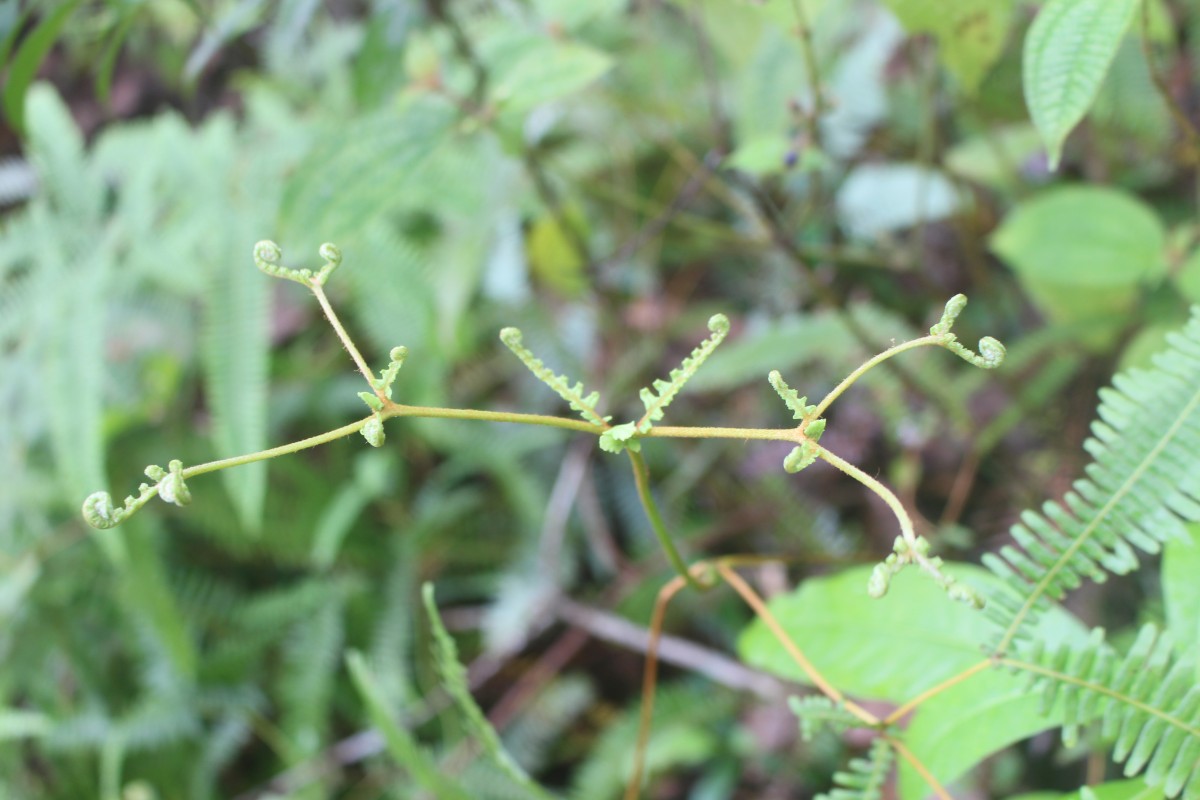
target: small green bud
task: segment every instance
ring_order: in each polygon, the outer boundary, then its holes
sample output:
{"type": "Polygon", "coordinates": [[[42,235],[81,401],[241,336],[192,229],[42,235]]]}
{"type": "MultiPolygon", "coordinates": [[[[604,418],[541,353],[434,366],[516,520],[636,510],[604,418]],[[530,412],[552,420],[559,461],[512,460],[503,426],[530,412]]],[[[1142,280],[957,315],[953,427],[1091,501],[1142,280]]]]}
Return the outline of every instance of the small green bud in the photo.
{"type": "Polygon", "coordinates": [[[948,300],[946,304],[942,315],[938,322],[930,328],[930,334],[935,336],[942,335],[949,333],[952,328],[954,323],[965,307],[968,301],[966,296],[962,294],[957,294],[948,300]]]}
{"type": "Polygon", "coordinates": [[[385,443],[386,437],[383,427],[383,421],[377,414],[365,423],[361,431],[362,435],[372,447],[380,447],[385,443]]]}
{"type": "Polygon", "coordinates": [[[728,334],[730,327],[730,322],[724,314],[718,313],[711,316],[707,324],[708,329],[713,333],[723,337],[728,334]]]}
{"type": "Polygon", "coordinates": [[[182,463],[178,460],[171,460],[169,464],[169,473],[158,482],[159,495],[164,501],[173,503],[179,506],[185,506],[191,503],[192,499],[190,492],[182,476],[182,463]]]}
{"type": "Polygon", "coordinates": [[[875,599],[881,598],[885,596],[890,586],[890,582],[893,572],[883,563],[875,565],[868,581],[867,589],[869,596],[875,599]]]}

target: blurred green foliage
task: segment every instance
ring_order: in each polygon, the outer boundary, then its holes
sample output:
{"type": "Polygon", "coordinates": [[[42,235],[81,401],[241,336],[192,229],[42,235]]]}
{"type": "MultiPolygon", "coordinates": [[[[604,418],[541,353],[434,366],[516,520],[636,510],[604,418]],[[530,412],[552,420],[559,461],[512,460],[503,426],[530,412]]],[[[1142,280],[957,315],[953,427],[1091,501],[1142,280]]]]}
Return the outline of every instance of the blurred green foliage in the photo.
{"type": "MultiPolygon", "coordinates": [[[[993,332],[1010,345],[1006,370],[992,377],[928,352],[871,375],[843,400],[821,442],[888,481],[946,556],[966,561],[1001,542],[1011,521],[1077,475],[1096,393],[1118,364],[1142,364],[1200,297],[1200,236],[1193,189],[1197,139],[1173,118],[1156,78],[1186,113],[1194,106],[1199,15],[1188,3],[1154,0],[1122,4],[1078,96],[1052,96],[1030,85],[1025,33],[1054,57],[1054,31],[1029,2],[750,0],[362,0],[0,2],[5,127],[0,169],[0,796],[16,798],[397,797],[530,797],[527,786],[484,756],[478,720],[445,693],[434,655],[441,638],[420,613],[420,582],[434,579],[472,688],[522,770],[565,797],[600,800],[619,796],[632,756],[643,645],[611,627],[645,623],[667,572],[628,475],[562,432],[440,420],[399,421],[379,452],[356,440],[191,482],[195,503],[185,512],[159,504],[119,529],[91,532],[78,517],[79,502],[94,489],[133,490],[139,464],[206,461],[316,434],[362,414],[357,375],[307,297],[256,272],[251,246],[270,237],[296,256],[337,241],[347,261],[329,292],[373,365],[399,343],[411,352],[394,390],[407,404],[560,411],[494,340],[497,329],[515,323],[546,361],[627,404],[600,412],[639,414],[635,389],[679,363],[717,310],[733,319],[733,333],[671,410],[680,421],[769,427],[789,424],[764,377],[778,368],[801,393],[818,397],[871,353],[926,329],[950,294],[970,293],[963,334],[993,332]]],[[[760,577],[774,588],[888,553],[895,522],[829,468],[778,475],[786,447],[697,440],[644,448],[672,529],[690,553],[755,552],[788,559],[760,577]]],[[[681,659],[665,676],[648,757],[653,798],[806,797],[829,786],[855,739],[798,741],[793,716],[681,659]]],[[[1182,643],[1197,642],[1193,551],[1169,546],[1162,579],[1151,569],[1081,597],[1072,611],[1118,635],[1139,621],[1164,621],[1182,643]]],[[[825,627],[796,632],[850,673],[872,611],[854,571],[815,579],[790,598],[825,627]]],[[[1086,755],[1102,765],[1102,742],[1057,749],[1040,740],[959,779],[964,793],[1079,787],[1086,755]]],[[[667,628],[706,645],[709,660],[747,645],[749,613],[727,591],[677,600],[667,628]]],[[[916,727],[948,776],[1049,724],[992,707],[991,738],[916,727]]],[[[874,675],[856,691],[886,700],[897,675],[874,675]]],[[[887,642],[885,629],[870,641],[893,657],[919,642],[887,642]]],[[[985,696],[1019,699],[1003,675],[985,696]]],[[[901,797],[920,797],[920,781],[902,772],[901,797]]],[[[1097,796],[1135,796],[1121,784],[1097,796]]]]}

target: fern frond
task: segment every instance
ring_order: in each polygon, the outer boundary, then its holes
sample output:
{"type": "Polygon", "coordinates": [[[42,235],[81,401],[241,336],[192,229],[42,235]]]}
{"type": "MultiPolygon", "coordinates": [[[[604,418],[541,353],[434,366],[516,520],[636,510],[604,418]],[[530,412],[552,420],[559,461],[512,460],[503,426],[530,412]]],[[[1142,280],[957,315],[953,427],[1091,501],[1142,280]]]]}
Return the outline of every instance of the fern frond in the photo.
{"type": "Polygon", "coordinates": [[[816,410],[816,406],[807,404],[807,397],[802,397],[783,380],[781,373],[777,370],[772,370],[768,376],[768,381],[792,412],[795,420],[803,421],[809,418],[816,410]]]}
{"type": "Polygon", "coordinates": [[[992,651],[1002,656],[1014,640],[1023,636],[1040,611],[1088,578],[1103,582],[1107,572],[1125,574],[1139,565],[1134,547],[1155,554],[1164,540],[1185,536],[1183,521],[1200,520],[1200,308],[1194,308],[1191,320],[1182,332],[1169,336],[1170,347],[1155,358],[1153,369],[1125,372],[1115,377],[1112,388],[1102,390],[1099,417],[1085,446],[1094,459],[1061,503],[1047,502],[1040,513],[1026,511],[1011,531],[1016,544],[984,557],[984,562],[1016,595],[992,592],[989,615],[1003,629],[992,651]]]}
{"type": "Polygon", "coordinates": [[[661,419],[664,411],[685,384],[728,335],[730,328],[729,319],[722,314],[715,314],[708,320],[708,328],[712,335],[697,346],[678,368],[673,369],[669,374],[669,381],[655,380],[650,388],[642,388],[638,394],[646,410],[635,426],[641,434],[649,431],[653,423],[661,419]]]}
{"type": "Polygon", "coordinates": [[[1144,780],[1151,786],[1161,786],[1168,797],[1200,798],[1200,688],[1195,679],[1195,665],[1188,659],[1175,659],[1170,643],[1153,625],[1145,625],[1127,655],[1119,659],[1105,643],[1102,630],[1095,631],[1088,645],[1080,651],[1062,647],[1045,652],[1039,642],[1026,657],[1001,659],[1000,664],[1029,675],[1033,686],[1041,689],[1043,711],[1061,701],[1065,719],[1064,740],[1071,744],[1080,725],[1101,718],[1103,736],[1114,740],[1113,759],[1124,764],[1124,774],[1131,778],[1144,772],[1144,780]]]}
{"type": "Polygon", "coordinates": [[[554,373],[523,344],[521,331],[513,326],[501,330],[500,338],[504,343],[526,366],[536,377],[552,389],[588,422],[607,429],[611,416],[602,417],[596,409],[600,396],[598,390],[584,396],[584,383],[578,382],[572,386],[568,378],[554,373]]]}
{"type": "Polygon", "coordinates": [[[878,800],[882,795],[883,788],[891,769],[893,759],[892,748],[884,738],[878,737],[872,741],[867,757],[851,759],[847,770],[834,773],[834,787],[830,792],[817,795],[815,800],[878,800]]]}
{"type": "Polygon", "coordinates": [[[371,722],[382,734],[389,753],[396,762],[408,771],[418,783],[439,797],[448,800],[467,800],[471,796],[443,773],[437,761],[422,749],[410,732],[396,722],[388,708],[382,691],[361,652],[351,650],[346,655],[346,663],[352,680],[367,709],[371,722]]]}
{"type": "Polygon", "coordinates": [[[837,735],[853,728],[863,727],[862,721],[846,710],[843,704],[837,703],[828,697],[818,694],[803,696],[792,696],[788,698],[789,707],[799,720],[802,741],[811,741],[820,729],[827,728],[837,735]]]}
{"type": "Polygon", "coordinates": [[[455,642],[443,625],[437,611],[432,583],[425,583],[422,589],[423,600],[430,623],[434,640],[437,667],[444,687],[456,704],[463,716],[469,732],[474,735],[487,754],[505,774],[531,796],[540,800],[552,800],[553,796],[540,787],[506,751],[496,731],[488,721],[471,694],[465,669],[459,661],[455,642]]]}

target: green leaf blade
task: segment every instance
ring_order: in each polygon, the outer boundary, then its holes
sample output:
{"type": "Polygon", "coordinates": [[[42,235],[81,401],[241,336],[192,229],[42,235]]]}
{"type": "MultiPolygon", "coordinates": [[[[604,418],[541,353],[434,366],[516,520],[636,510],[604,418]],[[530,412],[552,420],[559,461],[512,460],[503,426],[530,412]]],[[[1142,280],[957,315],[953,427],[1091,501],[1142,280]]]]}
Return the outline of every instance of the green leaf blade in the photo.
{"type": "Polygon", "coordinates": [[[1024,92],[1031,117],[1047,148],[1051,170],[1058,167],[1065,138],[1090,108],[1136,10],[1141,0],[1051,0],[1042,9],[1031,27],[1024,46],[1023,61],[1024,92]]]}

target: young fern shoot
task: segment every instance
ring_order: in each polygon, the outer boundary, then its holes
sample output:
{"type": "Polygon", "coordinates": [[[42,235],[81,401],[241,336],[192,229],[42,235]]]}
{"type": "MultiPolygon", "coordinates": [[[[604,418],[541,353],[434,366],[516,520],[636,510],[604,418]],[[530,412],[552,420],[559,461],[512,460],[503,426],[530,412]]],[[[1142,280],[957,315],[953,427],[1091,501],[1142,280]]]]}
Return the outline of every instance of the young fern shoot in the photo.
{"type": "Polygon", "coordinates": [[[567,376],[556,374],[549,368],[524,345],[521,331],[514,327],[506,327],[498,334],[501,340],[537,378],[554,391],[587,421],[600,428],[606,430],[610,428],[608,423],[612,416],[601,416],[596,409],[601,396],[597,390],[585,395],[584,383],[576,382],[573,386],[567,376]]]}

